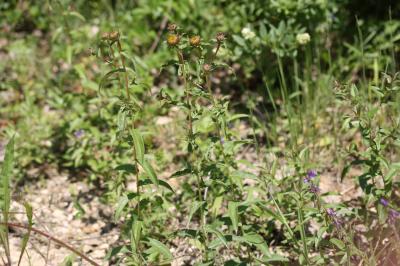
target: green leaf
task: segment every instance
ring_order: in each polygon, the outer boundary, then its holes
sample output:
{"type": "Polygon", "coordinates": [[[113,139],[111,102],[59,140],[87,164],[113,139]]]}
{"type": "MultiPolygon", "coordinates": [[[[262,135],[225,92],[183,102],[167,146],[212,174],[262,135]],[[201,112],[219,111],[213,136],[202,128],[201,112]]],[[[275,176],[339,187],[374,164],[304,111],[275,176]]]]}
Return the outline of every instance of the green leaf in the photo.
{"type": "Polygon", "coordinates": [[[28,242],[30,237],[31,232],[33,223],[32,219],[33,215],[33,211],[31,205],[30,205],[26,202],[24,205],[28,222],[28,230],[24,235],[22,240],[20,256],[19,255],[18,266],[20,265],[24,253],[28,242]]]}
{"type": "Polygon", "coordinates": [[[244,47],[248,46],[246,44],[246,41],[241,37],[237,35],[233,35],[232,38],[233,36],[234,41],[240,45],[240,46],[244,47]]]}
{"type": "Polygon", "coordinates": [[[144,143],[143,139],[140,133],[135,129],[134,128],[131,132],[132,137],[136,156],[136,160],[143,166],[145,150],[144,143]]]}
{"type": "Polygon", "coordinates": [[[76,198],[74,198],[73,202],[73,206],[77,211],[77,212],[74,216],[74,218],[78,219],[83,215],[85,214],[85,211],[79,202],[80,201],[76,198]]]}
{"type": "Polygon", "coordinates": [[[276,254],[272,254],[268,256],[264,256],[262,259],[263,262],[270,264],[272,262],[288,262],[290,261],[286,258],[280,255],[276,254]]]}
{"type": "Polygon", "coordinates": [[[115,220],[117,220],[119,219],[124,208],[128,203],[129,201],[128,197],[126,195],[122,195],[119,200],[117,204],[116,210],[115,213],[115,220]]]}
{"type": "Polygon", "coordinates": [[[234,229],[237,234],[238,228],[238,207],[238,203],[236,202],[232,202],[232,201],[228,203],[228,213],[232,223],[234,229]]]}
{"type": "Polygon", "coordinates": [[[268,32],[264,23],[260,23],[260,28],[259,32],[260,36],[263,40],[266,40],[268,37],[268,32]]]}
{"type": "Polygon", "coordinates": [[[117,68],[119,69],[114,69],[105,74],[102,78],[99,84],[99,93],[100,93],[102,89],[105,85],[105,84],[109,78],[111,76],[116,73],[120,72],[124,72],[126,71],[122,68],[117,68]]]}
{"type": "Polygon", "coordinates": [[[65,257],[63,261],[61,262],[60,266],[73,266],[73,264],[76,260],[76,256],[73,252],[73,254],[71,254],[65,257]]]}
{"type": "Polygon", "coordinates": [[[213,204],[211,208],[211,213],[214,218],[218,215],[218,213],[220,210],[222,206],[223,200],[223,196],[219,196],[215,197],[213,204]]]}
{"type": "Polygon", "coordinates": [[[166,259],[171,260],[173,259],[173,255],[172,254],[166,245],[165,245],[159,241],[155,239],[149,238],[148,239],[148,244],[157,250],[159,254],[162,254],[165,258],[166,259]]]}
{"type": "Polygon", "coordinates": [[[105,260],[109,260],[119,254],[124,254],[129,253],[129,251],[128,246],[124,245],[123,246],[119,246],[115,247],[108,251],[104,259],[105,260]]]}
{"type": "Polygon", "coordinates": [[[243,235],[243,239],[248,243],[257,244],[262,244],[264,241],[263,237],[256,233],[251,233],[243,235]]]}
{"type": "Polygon", "coordinates": [[[127,118],[127,112],[123,109],[125,108],[121,108],[118,113],[117,119],[118,131],[120,131],[120,132],[124,130],[125,130],[127,118]]]}
{"type": "Polygon", "coordinates": [[[344,250],[345,249],[345,245],[344,242],[336,238],[332,238],[331,237],[330,242],[333,244],[341,250],[344,250]]]}
{"type": "Polygon", "coordinates": [[[256,245],[264,243],[264,241],[263,237],[256,233],[247,233],[249,234],[245,234],[242,236],[234,236],[234,240],[240,242],[244,242],[249,244],[253,244],[256,245]]]}
{"type": "Polygon", "coordinates": [[[84,22],[85,22],[85,18],[79,13],[75,11],[69,11],[67,14],[67,15],[75,17],[79,19],[84,22]]]}
{"type": "Polygon", "coordinates": [[[194,201],[192,204],[189,215],[187,225],[188,228],[189,226],[189,225],[194,214],[201,208],[204,203],[203,201],[194,201]]]}
{"type": "Polygon", "coordinates": [[[230,117],[229,118],[227,121],[228,122],[234,121],[234,120],[243,118],[247,118],[250,116],[246,114],[236,114],[230,117]]]}
{"type": "Polygon", "coordinates": [[[135,253],[140,242],[142,229],[143,227],[143,222],[138,220],[136,220],[132,223],[131,236],[131,248],[133,253],[135,253]]]}
{"type": "MultiPolygon", "coordinates": [[[[170,186],[168,182],[164,181],[165,180],[158,179],[159,185],[166,188],[172,192],[172,193],[176,193],[175,192],[171,186],[170,186]]],[[[140,186],[146,185],[153,184],[152,180],[150,179],[143,179],[145,180],[140,180],[139,185],[140,183],[140,186]]]]}
{"type": "Polygon", "coordinates": [[[220,231],[209,226],[206,226],[206,231],[210,233],[215,234],[219,240],[220,240],[222,244],[224,244],[226,248],[228,248],[227,243],[227,242],[224,236],[220,231]]]}
{"type": "Polygon", "coordinates": [[[187,168],[177,171],[170,176],[170,178],[178,177],[186,175],[191,173],[192,172],[190,168],[187,168]]]}
{"type": "Polygon", "coordinates": [[[123,171],[131,174],[135,174],[137,170],[134,164],[122,164],[120,165],[119,165],[114,169],[118,171],[123,171]]]}
{"type": "Polygon", "coordinates": [[[370,86],[371,90],[380,98],[384,97],[384,94],[383,94],[381,89],[378,87],[374,86],[370,86]]]}
{"type": "Polygon", "coordinates": [[[140,163],[147,176],[150,178],[153,183],[154,184],[158,186],[159,184],[159,182],[154,170],[150,164],[149,164],[147,160],[143,160],[142,163],[140,163]]]}

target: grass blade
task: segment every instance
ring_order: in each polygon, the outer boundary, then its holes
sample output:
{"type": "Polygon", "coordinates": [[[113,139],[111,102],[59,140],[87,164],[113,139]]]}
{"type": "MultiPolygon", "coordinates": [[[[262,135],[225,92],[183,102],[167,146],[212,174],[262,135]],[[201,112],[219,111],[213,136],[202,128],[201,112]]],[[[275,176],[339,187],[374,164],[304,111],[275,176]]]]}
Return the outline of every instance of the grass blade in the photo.
{"type": "MultiPolygon", "coordinates": [[[[1,191],[2,191],[0,200],[3,219],[0,221],[4,224],[8,224],[8,218],[10,206],[10,201],[11,197],[10,192],[10,180],[12,172],[14,160],[14,137],[12,137],[6,147],[4,160],[0,176],[1,180],[1,187],[2,185],[1,191]]],[[[9,247],[8,230],[8,226],[0,226],[0,235],[1,243],[3,246],[10,265],[11,265],[11,260],[9,247]]]]}
{"type": "Polygon", "coordinates": [[[25,203],[24,206],[25,208],[28,221],[28,229],[27,233],[25,233],[23,237],[21,246],[21,250],[18,262],[18,266],[20,265],[22,258],[26,248],[27,244],[29,240],[32,229],[33,223],[32,217],[33,215],[32,206],[27,203],[25,203]]]}
{"type": "Polygon", "coordinates": [[[141,165],[143,165],[144,159],[145,150],[143,138],[139,132],[137,130],[133,129],[131,133],[132,135],[135,152],[136,158],[141,165]]]}

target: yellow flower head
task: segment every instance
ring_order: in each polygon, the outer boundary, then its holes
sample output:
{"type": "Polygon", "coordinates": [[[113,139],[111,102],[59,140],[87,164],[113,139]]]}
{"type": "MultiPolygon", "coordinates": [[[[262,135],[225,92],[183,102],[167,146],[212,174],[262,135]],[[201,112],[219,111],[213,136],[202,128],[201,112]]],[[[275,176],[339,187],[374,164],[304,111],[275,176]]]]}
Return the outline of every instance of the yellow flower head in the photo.
{"type": "Polygon", "coordinates": [[[178,45],[180,41],[180,37],[178,35],[174,34],[169,34],[167,37],[167,41],[168,45],[173,46],[174,46],[178,45]]]}
{"type": "Polygon", "coordinates": [[[200,45],[201,41],[201,40],[200,36],[196,35],[194,36],[192,36],[189,40],[189,42],[191,46],[195,46],[196,47],[200,45]]]}

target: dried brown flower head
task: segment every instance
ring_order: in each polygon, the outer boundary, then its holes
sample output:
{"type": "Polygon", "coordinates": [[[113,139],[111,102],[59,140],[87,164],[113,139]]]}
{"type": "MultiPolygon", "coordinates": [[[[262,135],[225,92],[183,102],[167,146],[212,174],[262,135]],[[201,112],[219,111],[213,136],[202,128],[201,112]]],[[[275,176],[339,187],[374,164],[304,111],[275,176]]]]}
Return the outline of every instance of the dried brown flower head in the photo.
{"type": "Polygon", "coordinates": [[[168,31],[172,32],[176,31],[177,27],[178,26],[174,23],[169,23],[167,27],[168,31]]]}
{"type": "Polygon", "coordinates": [[[222,32],[218,32],[220,33],[217,33],[216,38],[217,42],[220,43],[224,42],[226,38],[226,34],[222,32]]]}
{"type": "Polygon", "coordinates": [[[109,40],[110,33],[106,32],[102,33],[101,37],[103,41],[104,40],[109,40]]]}
{"type": "Polygon", "coordinates": [[[115,42],[119,39],[119,35],[120,36],[118,31],[113,31],[111,32],[104,32],[101,37],[103,39],[101,40],[115,42]]]}
{"type": "Polygon", "coordinates": [[[114,42],[118,40],[120,36],[118,31],[114,31],[110,33],[109,32],[109,37],[110,41],[114,42]]]}
{"type": "Polygon", "coordinates": [[[194,36],[192,36],[189,40],[189,42],[191,46],[195,46],[196,47],[200,45],[201,41],[201,40],[200,36],[196,35],[194,36]]]}
{"type": "Polygon", "coordinates": [[[178,35],[174,34],[169,34],[167,37],[167,41],[168,45],[173,46],[174,46],[178,45],[180,41],[180,37],[178,35]]]}

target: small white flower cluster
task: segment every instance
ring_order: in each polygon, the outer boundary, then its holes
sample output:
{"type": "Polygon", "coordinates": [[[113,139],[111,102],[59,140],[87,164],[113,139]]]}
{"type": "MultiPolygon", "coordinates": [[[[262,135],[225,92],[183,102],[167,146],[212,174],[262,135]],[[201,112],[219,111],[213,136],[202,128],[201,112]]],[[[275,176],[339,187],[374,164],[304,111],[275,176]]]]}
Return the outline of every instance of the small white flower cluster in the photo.
{"type": "Polygon", "coordinates": [[[256,38],[256,35],[250,28],[246,27],[244,28],[243,28],[241,32],[245,40],[246,38],[246,40],[253,39],[255,36],[256,38]]]}
{"type": "Polygon", "coordinates": [[[297,42],[301,45],[305,45],[310,42],[311,37],[310,36],[308,33],[300,33],[302,34],[297,34],[296,37],[297,42]]]}

